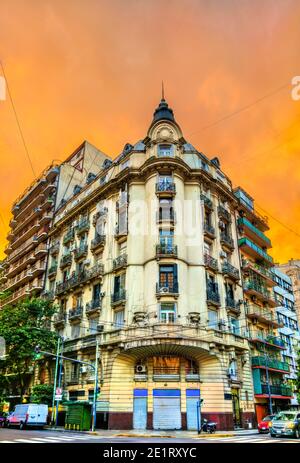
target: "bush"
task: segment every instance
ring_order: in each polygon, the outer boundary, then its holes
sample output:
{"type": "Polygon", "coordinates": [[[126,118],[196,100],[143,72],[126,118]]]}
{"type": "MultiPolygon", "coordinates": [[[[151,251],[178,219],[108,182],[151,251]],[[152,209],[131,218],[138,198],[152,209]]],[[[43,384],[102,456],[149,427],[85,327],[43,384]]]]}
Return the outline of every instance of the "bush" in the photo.
{"type": "Polygon", "coordinates": [[[49,384],[39,384],[41,385],[37,385],[33,386],[32,391],[30,398],[30,402],[41,404],[45,404],[49,406],[53,405],[52,404],[53,394],[53,385],[49,384]]]}

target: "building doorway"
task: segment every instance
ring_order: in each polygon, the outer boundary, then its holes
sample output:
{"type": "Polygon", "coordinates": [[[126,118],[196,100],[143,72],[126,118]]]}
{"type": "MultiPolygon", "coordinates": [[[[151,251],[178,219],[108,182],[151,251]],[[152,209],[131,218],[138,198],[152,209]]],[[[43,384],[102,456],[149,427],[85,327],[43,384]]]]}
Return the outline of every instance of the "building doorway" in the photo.
{"type": "Polygon", "coordinates": [[[237,428],[241,427],[242,422],[241,417],[240,400],[239,393],[239,389],[237,388],[232,388],[231,391],[232,398],[233,418],[234,427],[237,428]]]}

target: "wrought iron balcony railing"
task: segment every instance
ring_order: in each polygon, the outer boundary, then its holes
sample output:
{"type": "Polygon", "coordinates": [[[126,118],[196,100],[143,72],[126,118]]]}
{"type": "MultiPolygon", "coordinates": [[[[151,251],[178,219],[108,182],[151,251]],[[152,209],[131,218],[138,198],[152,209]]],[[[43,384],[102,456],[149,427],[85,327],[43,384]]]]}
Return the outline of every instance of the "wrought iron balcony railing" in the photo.
{"type": "Polygon", "coordinates": [[[228,247],[232,249],[234,248],[234,242],[232,238],[229,234],[225,232],[221,232],[220,239],[221,243],[228,247]]]}
{"type": "Polygon", "coordinates": [[[171,243],[161,243],[156,245],[156,256],[165,256],[163,255],[170,256],[177,256],[177,245],[175,245],[171,243]]]}
{"type": "Polygon", "coordinates": [[[207,253],[205,253],[204,256],[204,260],[205,266],[213,270],[218,270],[218,263],[217,259],[214,258],[207,253]]]}
{"type": "Polygon", "coordinates": [[[77,307],[71,310],[69,310],[68,317],[69,320],[72,320],[81,319],[83,315],[83,307],[81,306],[77,306],[77,307]]]}
{"type": "Polygon", "coordinates": [[[74,249],[74,256],[75,260],[77,260],[87,255],[88,249],[88,245],[86,244],[82,245],[78,246],[80,247],[74,249]]]}
{"type": "Polygon", "coordinates": [[[227,261],[224,261],[222,265],[222,272],[227,275],[233,278],[238,280],[240,278],[239,271],[237,268],[232,265],[227,261]]]}
{"type": "Polygon", "coordinates": [[[84,232],[89,230],[90,226],[90,222],[88,218],[84,218],[79,221],[77,226],[76,229],[77,234],[80,234],[84,232]]]}
{"type": "Polygon", "coordinates": [[[165,294],[179,294],[179,286],[177,281],[172,282],[174,283],[163,283],[161,282],[156,284],[156,294],[160,294],[158,295],[165,294]]]}
{"type": "Polygon", "coordinates": [[[210,223],[204,222],[204,227],[203,225],[204,230],[204,234],[209,236],[213,238],[215,238],[215,231],[214,227],[209,224],[210,223]]]}
{"type": "Polygon", "coordinates": [[[72,228],[73,229],[69,229],[66,233],[63,238],[63,244],[67,244],[68,243],[74,239],[74,229],[72,228]]]}
{"type": "Polygon", "coordinates": [[[227,211],[224,207],[219,205],[218,208],[218,216],[223,218],[229,222],[231,221],[231,217],[230,212],[227,211]]]}
{"type": "Polygon", "coordinates": [[[60,261],[60,267],[62,268],[66,266],[71,265],[72,261],[72,254],[70,253],[63,255],[60,261]]]}
{"type": "Polygon", "coordinates": [[[286,362],[281,361],[280,359],[270,358],[262,356],[255,356],[251,358],[252,367],[266,367],[277,370],[289,372],[289,364],[286,362]]]}
{"type": "Polygon", "coordinates": [[[200,197],[200,198],[204,203],[205,206],[209,209],[213,209],[213,203],[210,198],[208,198],[205,194],[201,194],[200,197]]]}
{"type": "Polygon", "coordinates": [[[127,266],[127,254],[121,254],[121,255],[114,259],[113,260],[113,268],[114,270],[122,268],[126,266],[127,266]]]}
{"type": "Polygon", "coordinates": [[[170,193],[174,194],[176,191],[176,187],[174,182],[163,182],[161,181],[156,183],[156,193],[170,193]]]}
{"type": "Polygon", "coordinates": [[[217,284],[215,283],[214,287],[208,286],[207,291],[207,302],[211,303],[215,305],[220,305],[220,296],[218,290],[217,284]]]}
{"type": "MultiPolygon", "coordinates": [[[[292,392],[292,388],[288,386],[280,385],[270,385],[270,391],[271,395],[281,396],[292,397],[293,393],[292,392]]],[[[269,394],[269,389],[267,385],[266,384],[262,384],[262,394],[269,394]]]]}
{"type": "Polygon", "coordinates": [[[56,294],[58,295],[64,292],[92,279],[103,275],[104,269],[103,264],[97,264],[89,269],[86,269],[80,272],[73,272],[71,276],[65,281],[60,283],[57,283],[56,288],[56,294]]]}
{"type": "Polygon", "coordinates": [[[101,300],[100,298],[98,299],[94,299],[88,303],[86,305],[86,314],[90,314],[99,311],[101,308],[101,300]]]}
{"type": "Polygon", "coordinates": [[[96,234],[95,238],[91,241],[91,250],[95,250],[97,248],[105,245],[106,240],[106,236],[104,235],[102,235],[96,234]]]}
{"type": "Polygon", "coordinates": [[[124,303],[126,300],[126,291],[124,288],[120,288],[119,290],[114,292],[111,296],[111,304],[114,305],[121,303],[124,303]]]}

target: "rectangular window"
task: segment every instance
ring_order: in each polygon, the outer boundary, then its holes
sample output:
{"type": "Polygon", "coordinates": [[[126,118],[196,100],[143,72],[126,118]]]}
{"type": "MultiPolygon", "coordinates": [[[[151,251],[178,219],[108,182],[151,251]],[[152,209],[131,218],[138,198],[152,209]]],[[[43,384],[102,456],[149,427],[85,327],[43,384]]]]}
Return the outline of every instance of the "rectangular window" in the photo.
{"type": "Polygon", "coordinates": [[[100,300],[100,296],[101,288],[100,284],[97,284],[93,286],[93,301],[98,301],[100,300]]]}
{"type": "Polygon", "coordinates": [[[159,287],[162,288],[168,288],[169,292],[176,292],[178,291],[177,270],[177,265],[175,264],[173,265],[161,265],[159,268],[159,287]]]}
{"type": "Polygon", "coordinates": [[[208,325],[210,328],[217,329],[218,327],[218,316],[217,311],[212,310],[208,310],[208,325]]]}
{"type": "Polygon", "coordinates": [[[173,220],[174,216],[173,202],[172,199],[168,199],[164,198],[159,200],[159,219],[162,220],[173,220]]]}
{"type": "Polygon", "coordinates": [[[230,331],[234,334],[237,334],[237,336],[240,332],[239,324],[239,320],[235,318],[231,317],[229,320],[230,331]]]}
{"type": "Polygon", "coordinates": [[[90,334],[96,334],[97,332],[98,318],[90,318],[89,321],[89,330],[90,334]]]}
{"type": "Polygon", "coordinates": [[[160,322],[165,323],[175,323],[176,319],[176,309],[175,304],[171,303],[164,303],[160,305],[160,322]]]}
{"type": "Polygon", "coordinates": [[[71,339],[74,339],[80,337],[80,326],[78,325],[72,325],[71,328],[71,339]]]}
{"type": "Polygon", "coordinates": [[[124,325],[124,310],[122,310],[114,313],[114,327],[117,328],[122,328],[124,325]]]}
{"type": "Polygon", "coordinates": [[[173,157],[173,149],[172,145],[164,144],[160,144],[158,148],[158,156],[161,157],[173,157]]]}
{"type": "Polygon", "coordinates": [[[175,231],[171,230],[160,229],[159,231],[160,241],[160,245],[164,248],[165,248],[167,252],[169,251],[170,253],[173,248],[174,242],[174,232],[175,231]]]}

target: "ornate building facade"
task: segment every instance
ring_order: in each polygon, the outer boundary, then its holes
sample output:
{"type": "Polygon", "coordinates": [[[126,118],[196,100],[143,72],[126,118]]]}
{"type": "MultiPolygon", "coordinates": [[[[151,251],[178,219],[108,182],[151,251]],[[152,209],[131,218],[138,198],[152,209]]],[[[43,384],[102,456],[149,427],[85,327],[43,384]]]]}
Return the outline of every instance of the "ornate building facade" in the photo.
{"type": "MultiPolygon", "coordinates": [[[[236,218],[239,202],[229,179],[222,171],[217,158],[210,160],[186,141],[172,111],[162,98],[145,137],[134,145],[126,144],[122,153],[113,162],[107,160],[96,177],[58,207],[50,233],[50,243],[45,295],[57,303],[60,309],[53,319],[53,327],[64,339],[64,354],[71,358],[94,362],[96,340],[100,349],[99,375],[100,389],[97,404],[98,424],[111,429],[197,429],[197,405],[202,398],[201,415],[216,421],[219,429],[230,429],[244,425],[246,419],[254,422],[253,393],[248,339],[245,333],[245,312],[236,218]]],[[[94,379],[89,368],[79,368],[77,363],[64,362],[63,386],[68,400],[92,400],[94,379]]]]}

